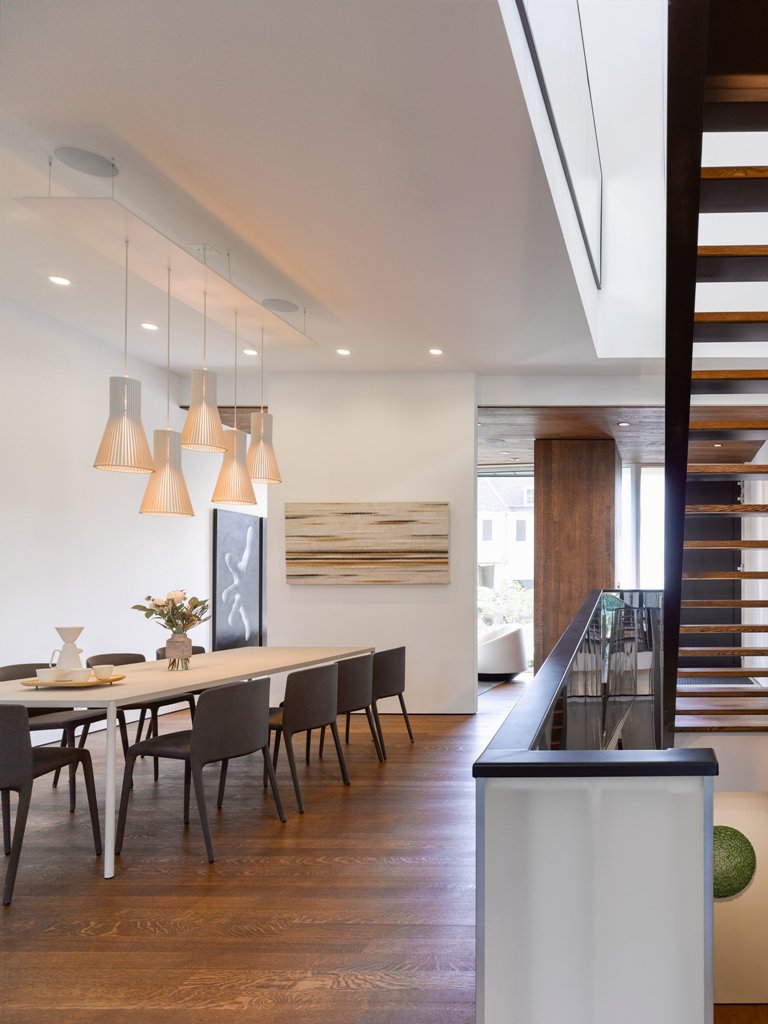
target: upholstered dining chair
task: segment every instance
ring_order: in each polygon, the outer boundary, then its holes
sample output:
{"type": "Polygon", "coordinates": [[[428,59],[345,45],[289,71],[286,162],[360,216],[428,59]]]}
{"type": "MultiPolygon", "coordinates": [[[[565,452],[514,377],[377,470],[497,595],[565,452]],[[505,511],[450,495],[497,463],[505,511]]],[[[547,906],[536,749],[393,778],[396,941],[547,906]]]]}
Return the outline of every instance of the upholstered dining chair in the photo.
{"type": "Polygon", "coordinates": [[[184,825],[189,823],[190,778],[193,784],[209,862],[214,862],[214,850],[209,829],[202,770],[209,763],[222,762],[217,805],[222,807],[226,777],[228,761],[261,750],[280,820],[286,820],[276,778],[269,759],[269,679],[239,681],[206,690],[200,696],[192,729],[149,738],[130,746],[126,759],[116,837],[116,854],[122,851],[133,770],[136,758],[143,755],[176,759],[185,761],[184,792],[184,825]]]}
{"type": "MultiPolygon", "coordinates": [[[[365,711],[371,733],[374,746],[379,762],[383,761],[378,735],[372,711],[373,655],[370,654],[338,661],[338,682],[337,715],[346,715],[345,730],[345,743],[349,743],[351,713],[357,711],[365,711]]],[[[320,757],[323,753],[326,727],[324,725],[321,730],[319,749],[320,757]]]]}
{"type": "Polygon", "coordinates": [[[2,809],[4,853],[11,856],[6,871],[3,892],[3,905],[8,906],[12,899],[25,831],[34,780],[42,775],[65,767],[82,765],[89,806],[96,854],[101,855],[102,848],[98,809],[90,754],[86,749],[71,747],[32,747],[26,707],[0,704],[0,802],[2,809]],[[10,791],[18,792],[18,802],[12,837],[10,818],[10,791]]]}
{"type": "MultiPolygon", "coordinates": [[[[62,733],[61,746],[76,747],[83,748],[91,725],[106,719],[106,712],[102,710],[81,710],[47,707],[28,709],[30,732],[49,730],[62,733]],[[76,732],[78,728],[82,729],[78,744],[76,738],[76,732]]],[[[49,662],[42,663],[22,663],[0,666],[0,681],[34,677],[38,669],[49,668],[49,662]]],[[[75,765],[71,765],[69,775],[70,812],[74,812],[76,807],[75,765]]],[[[53,787],[58,786],[60,767],[54,770],[53,787]]]]}
{"type": "Polygon", "coordinates": [[[373,653],[373,714],[379,738],[379,743],[384,759],[387,757],[380,717],[376,701],[392,696],[398,697],[410,741],[415,742],[403,695],[405,687],[405,646],[373,653]]]}
{"type": "MultiPolygon", "coordinates": [[[[140,714],[136,734],[136,742],[140,741],[145,720],[149,715],[148,735],[157,735],[159,731],[159,710],[185,700],[189,705],[191,717],[194,718],[195,702],[193,694],[186,693],[167,698],[127,705],[122,707],[121,738],[125,755],[129,746],[127,735],[127,729],[124,725],[124,712],[130,710],[138,710],[140,714]]],[[[89,656],[86,661],[86,665],[91,668],[98,665],[111,664],[119,666],[146,662],[145,655],[137,653],[114,653],[89,656]]],[[[159,774],[158,759],[154,759],[154,780],[158,782],[159,774]]]]}
{"type": "Polygon", "coordinates": [[[299,812],[304,813],[302,796],[298,778],[292,740],[294,734],[329,725],[333,736],[344,784],[349,786],[349,778],[337,727],[338,665],[331,664],[289,673],[282,707],[270,709],[269,722],[270,731],[275,733],[273,764],[277,766],[281,735],[284,739],[299,812]]]}

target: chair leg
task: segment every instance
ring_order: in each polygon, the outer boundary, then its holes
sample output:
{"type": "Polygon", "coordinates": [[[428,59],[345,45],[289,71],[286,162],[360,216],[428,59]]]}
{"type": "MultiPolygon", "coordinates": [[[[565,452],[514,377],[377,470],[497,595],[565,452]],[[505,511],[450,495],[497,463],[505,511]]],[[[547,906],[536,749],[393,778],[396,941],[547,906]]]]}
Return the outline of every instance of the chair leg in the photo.
{"type": "Polygon", "coordinates": [[[128,735],[125,713],[121,708],[117,708],[117,719],[120,733],[121,743],[123,750],[124,757],[126,756],[130,745],[128,735]]]}
{"type": "Polygon", "coordinates": [[[6,872],[3,893],[3,905],[7,906],[11,903],[24,835],[32,791],[31,783],[19,790],[17,811],[11,846],[10,858],[6,872]]]}
{"type": "Polygon", "coordinates": [[[398,697],[399,701],[411,743],[413,743],[414,739],[409,718],[404,700],[403,694],[399,692],[398,697]]]}
{"type": "Polygon", "coordinates": [[[116,834],[115,849],[115,854],[120,854],[123,841],[126,822],[128,802],[133,782],[133,772],[135,761],[135,756],[129,752],[126,758],[122,785],[121,796],[116,834]]]}
{"type": "Polygon", "coordinates": [[[296,769],[295,759],[292,742],[292,738],[289,733],[285,733],[284,738],[286,752],[288,757],[290,770],[295,792],[299,813],[304,813],[304,809],[300,787],[296,769]]]}
{"type": "Polygon", "coordinates": [[[374,699],[372,703],[372,712],[378,736],[380,749],[382,754],[383,760],[387,760],[387,756],[380,718],[378,711],[377,703],[374,699]]]}
{"type": "Polygon", "coordinates": [[[223,803],[227,775],[228,763],[228,758],[221,761],[221,768],[218,793],[217,798],[217,808],[221,808],[223,803]]]}
{"type": "Polygon", "coordinates": [[[322,758],[324,749],[324,742],[326,730],[326,726],[322,726],[321,730],[319,746],[319,756],[322,758]]]}
{"type": "Polygon", "coordinates": [[[200,820],[205,842],[208,859],[209,864],[214,862],[214,851],[211,839],[205,800],[205,796],[202,773],[202,765],[197,764],[192,766],[191,770],[200,820]]]}
{"type": "MultiPolygon", "coordinates": [[[[76,763],[69,764],[69,805],[70,813],[74,813],[76,809],[76,763]]],[[[74,726],[67,729],[67,746],[75,748],[76,744],[74,726]]]]}
{"type": "MultiPolygon", "coordinates": [[[[151,726],[153,736],[157,737],[159,734],[159,717],[157,708],[153,708],[151,715],[151,726]]],[[[159,758],[155,757],[153,760],[153,776],[156,783],[159,779],[159,758]]]]}
{"type": "Polygon", "coordinates": [[[369,705],[365,710],[374,745],[379,762],[383,762],[384,759],[379,741],[379,739],[374,720],[371,707],[369,705]]]}
{"type": "Polygon", "coordinates": [[[147,709],[143,706],[140,710],[139,720],[138,721],[135,739],[136,743],[140,742],[142,735],[145,722],[147,709]]]}
{"type": "Polygon", "coordinates": [[[2,808],[3,838],[4,852],[7,857],[10,853],[11,849],[10,814],[10,789],[3,789],[0,793],[2,808]]]}
{"type": "Polygon", "coordinates": [[[330,727],[337,753],[343,781],[345,785],[349,785],[350,783],[345,760],[341,744],[336,721],[335,720],[330,723],[330,727]]]}
{"type": "Polygon", "coordinates": [[[193,695],[190,695],[187,699],[188,701],[191,719],[194,723],[195,711],[195,700],[193,695]]]}
{"type": "Polygon", "coordinates": [[[345,743],[349,743],[350,732],[351,712],[348,711],[346,714],[345,731],[345,743]]]}
{"type": "Polygon", "coordinates": [[[90,723],[86,722],[83,726],[81,732],[80,739],[78,745],[78,749],[83,749],[90,730],[90,723]]]}
{"type": "Polygon", "coordinates": [[[98,808],[91,757],[89,751],[82,750],[80,760],[82,766],[87,798],[88,802],[93,834],[95,851],[97,856],[102,855],[102,842],[98,808]]]}
{"type": "Polygon", "coordinates": [[[276,768],[277,766],[279,750],[282,732],[282,729],[276,729],[275,732],[275,738],[273,756],[273,767],[276,768]]]}
{"type": "Polygon", "coordinates": [[[191,770],[191,766],[189,761],[185,759],[184,778],[184,793],[183,816],[183,823],[188,826],[189,823],[190,792],[191,770]]]}
{"type": "Polygon", "coordinates": [[[311,744],[311,736],[312,730],[308,729],[306,732],[306,746],[305,761],[308,766],[310,762],[311,744]]]}
{"type": "Polygon", "coordinates": [[[264,774],[268,776],[279,817],[282,823],[286,821],[286,817],[279,790],[276,776],[270,760],[268,747],[266,745],[262,750],[264,762],[264,774]]]}
{"type": "MultiPolygon", "coordinates": [[[[57,788],[60,776],[61,769],[56,769],[53,777],[52,784],[52,788],[57,788]]],[[[61,747],[65,747],[67,744],[67,734],[66,730],[63,730],[60,745],[61,747]]]]}

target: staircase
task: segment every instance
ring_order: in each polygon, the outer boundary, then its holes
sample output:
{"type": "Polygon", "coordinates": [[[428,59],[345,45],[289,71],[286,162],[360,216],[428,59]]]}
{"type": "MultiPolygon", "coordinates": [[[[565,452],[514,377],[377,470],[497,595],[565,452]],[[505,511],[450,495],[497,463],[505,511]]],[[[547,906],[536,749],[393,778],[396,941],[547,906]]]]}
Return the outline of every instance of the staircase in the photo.
{"type": "MultiPolygon", "coordinates": [[[[768,668],[754,667],[746,658],[768,658],[768,600],[756,599],[757,581],[768,580],[768,572],[748,565],[755,552],[768,549],[768,505],[744,500],[742,491],[753,481],[768,480],[768,463],[753,461],[768,438],[768,368],[744,368],[744,347],[768,343],[768,286],[765,309],[746,311],[728,309],[694,314],[693,359],[706,355],[705,344],[739,345],[739,357],[731,368],[695,369],[690,374],[691,403],[685,495],[678,654],[674,724],[675,732],[768,732],[768,668]],[[729,404],[701,405],[709,397],[729,404]],[[765,405],[755,404],[755,395],[765,395],[765,405]]],[[[752,74],[753,68],[731,68],[723,75],[722,60],[733,60],[733,47],[726,58],[723,40],[709,40],[703,129],[721,132],[768,132],[768,76],[752,74]]],[[[699,213],[768,213],[768,166],[720,166],[702,168],[699,197],[699,213]]],[[[696,261],[697,283],[768,282],[768,244],[722,244],[698,246],[696,261]]],[[[713,18],[719,4],[713,0],[709,16],[713,18]]]]}

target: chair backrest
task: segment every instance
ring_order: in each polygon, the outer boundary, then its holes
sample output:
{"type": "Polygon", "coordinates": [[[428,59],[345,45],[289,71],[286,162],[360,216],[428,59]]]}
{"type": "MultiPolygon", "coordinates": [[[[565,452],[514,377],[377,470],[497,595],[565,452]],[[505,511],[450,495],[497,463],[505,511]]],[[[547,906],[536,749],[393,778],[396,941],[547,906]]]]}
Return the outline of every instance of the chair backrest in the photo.
{"type": "Polygon", "coordinates": [[[0,789],[16,789],[20,786],[31,784],[33,777],[33,758],[27,712],[24,706],[0,704],[0,789]]]}
{"type": "Polygon", "coordinates": [[[42,662],[40,663],[23,663],[0,666],[0,681],[3,681],[34,677],[36,673],[37,669],[42,669],[50,667],[48,662],[42,662]]]}
{"type": "Polygon", "coordinates": [[[370,654],[362,656],[338,661],[338,691],[337,710],[339,714],[360,710],[370,705],[372,701],[373,665],[373,656],[370,654]]]}
{"type": "Polygon", "coordinates": [[[405,686],[405,646],[373,653],[373,699],[377,700],[389,696],[393,696],[404,692],[405,686]]]}
{"type": "Polygon", "coordinates": [[[202,764],[246,755],[267,745],[269,736],[269,679],[257,679],[240,681],[209,689],[201,693],[197,701],[190,749],[192,759],[202,764]]]}
{"type": "Polygon", "coordinates": [[[110,654],[102,654],[88,657],[86,661],[86,667],[92,668],[99,665],[124,665],[145,662],[146,658],[143,654],[135,653],[114,653],[110,654]]]}
{"type": "Polygon", "coordinates": [[[320,666],[290,673],[287,678],[283,709],[283,726],[288,733],[299,732],[335,722],[337,712],[338,668],[336,664],[320,666]]]}
{"type": "MultiPolygon", "coordinates": [[[[164,646],[156,649],[156,660],[162,660],[166,658],[166,648],[164,646]]],[[[202,654],[206,653],[205,647],[192,645],[192,655],[202,654]]]]}

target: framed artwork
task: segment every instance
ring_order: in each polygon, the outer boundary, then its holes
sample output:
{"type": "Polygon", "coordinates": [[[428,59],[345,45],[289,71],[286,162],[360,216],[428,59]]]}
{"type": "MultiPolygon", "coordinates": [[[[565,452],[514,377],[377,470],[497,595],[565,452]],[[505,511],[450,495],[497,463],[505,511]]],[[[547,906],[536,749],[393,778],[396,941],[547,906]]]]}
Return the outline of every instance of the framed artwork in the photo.
{"type": "Polygon", "coordinates": [[[213,509],[213,568],[212,639],[213,651],[248,646],[262,646],[266,641],[266,621],[264,596],[265,586],[264,556],[265,521],[260,517],[219,509],[213,509]]]}
{"type": "Polygon", "coordinates": [[[449,584],[449,505],[445,502],[380,502],[376,503],[285,503],[286,573],[287,582],[295,584],[367,584],[390,585],[449,584]]]}

